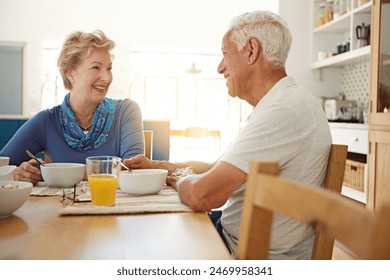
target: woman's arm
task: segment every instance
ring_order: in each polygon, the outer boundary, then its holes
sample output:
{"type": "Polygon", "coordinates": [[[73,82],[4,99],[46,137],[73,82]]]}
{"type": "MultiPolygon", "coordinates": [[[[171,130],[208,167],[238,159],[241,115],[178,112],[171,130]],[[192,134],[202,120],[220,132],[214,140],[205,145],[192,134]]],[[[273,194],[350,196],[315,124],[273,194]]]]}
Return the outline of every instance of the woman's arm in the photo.
{"type": "Polygon", "coordinates": [[[126,166],[132,169],[164,169],[168,170],[168,175],[170,175],[178,169],[190,167],[192,169],[192,173],[203,173],[209,170],[215,164],[206,163],[198,161],[190,161],[179,163],[172,163],[168,161],[156,161],[150,160],[141,154],[134,157],[127,159],[123,161],[126,166]]]}

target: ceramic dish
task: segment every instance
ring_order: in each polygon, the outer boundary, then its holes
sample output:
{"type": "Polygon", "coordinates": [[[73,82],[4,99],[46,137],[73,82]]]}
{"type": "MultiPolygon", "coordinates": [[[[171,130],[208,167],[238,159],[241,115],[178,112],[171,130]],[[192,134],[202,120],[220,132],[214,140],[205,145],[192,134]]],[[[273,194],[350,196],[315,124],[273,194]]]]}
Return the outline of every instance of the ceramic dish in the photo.
{"type": "Polygon", "coordinates": [[[29,196],[31,192],[33,187],[32,183],[19,181],[0,181],[0,218],[4,218],[9,216],[23,205],[29,196]]]}
{"type": "Polygon", "coordinates": [[[168,172],[167,170],[159,169],[133,169],[132,172],[126,171],[121,171],[119,178],[119,185],[121,190],[126,193],[134,195],[140,195],[155,194],[161,191],[165,184],[168,172]]]}
{"type": "Polygon", "coordinates": [[[43,179],[49,186],[53,187],[68,188],[72,187],[82,181],[85,173],[85,164],[77,163],[46,163],[43,165],[41,165],[41,170],[43,179]]]}

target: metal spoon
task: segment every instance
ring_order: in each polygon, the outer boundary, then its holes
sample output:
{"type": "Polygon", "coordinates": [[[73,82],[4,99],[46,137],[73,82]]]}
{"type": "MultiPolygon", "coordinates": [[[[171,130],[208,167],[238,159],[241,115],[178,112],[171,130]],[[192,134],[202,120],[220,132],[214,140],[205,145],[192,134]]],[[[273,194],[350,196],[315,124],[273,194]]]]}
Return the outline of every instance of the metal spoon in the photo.
{"type": "Polygon", "coordinates": [[[34,155],[28,150],[26,150],[26,154],[31,158],[37,161],[38,163],[39,164],[43,166],[44,166],[44,164],[41,159],[38,158],[34,155]]]}
{"type": "Polygon", "coordinates": [[[120,162],[121,166],[127,170],[128,172],[132,172],[132,170],[126,166],[123,162],[120,162]]]}

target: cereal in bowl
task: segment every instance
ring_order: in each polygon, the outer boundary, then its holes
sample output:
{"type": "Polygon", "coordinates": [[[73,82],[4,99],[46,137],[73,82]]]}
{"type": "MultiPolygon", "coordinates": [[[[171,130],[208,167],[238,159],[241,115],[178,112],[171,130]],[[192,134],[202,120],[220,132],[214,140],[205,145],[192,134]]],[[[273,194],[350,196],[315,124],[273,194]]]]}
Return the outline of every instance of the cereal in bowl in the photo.
{"type": "Polygon", "coordinates": [[[13,185],[9,183],[8,184],[1,186],[0,187],[0,191],[12,190],[17,189],[21,186],[17,185],[13,185]]]}

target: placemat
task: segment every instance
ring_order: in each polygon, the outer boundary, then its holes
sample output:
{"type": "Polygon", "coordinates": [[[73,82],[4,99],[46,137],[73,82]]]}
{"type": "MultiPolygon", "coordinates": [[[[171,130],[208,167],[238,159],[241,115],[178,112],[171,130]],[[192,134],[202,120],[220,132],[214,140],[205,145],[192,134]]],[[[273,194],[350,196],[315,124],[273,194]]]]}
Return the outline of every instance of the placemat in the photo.
{"type": "MultiPolygon", "coordinates": [[[[191,208],[180,201],[178,194],[172,187],[164,187],[158,194],[152,195],[147,195],[139,196],[126,194],[118,190],[116,200],[115,206],[95,206],[88,202],[79,202],[72,205],[68,205],[61,209],[59,213],[61,215],[95,215],[118,214],[152,213],[165,212],[192,212],[191,208]]],[[[79,197],[82,199],[90,198],[90,194],[89,192],[83,194],[79,197]]]]}
{"type": "MultiPolygon", "coordinates": [[[[39,182],[33,187],[32,191],[30,195],[33,196],[62,196],[63,194],[63,188],[50,187],[47,183],[43,182],[39,182]]],[[[81,181],[77,186],[77,192],[85,192],[85,188],[89,189],[87,181],[81,181]]],[[[64,190],[73,190],[73,188],[67,188],[64,190]]]]}

